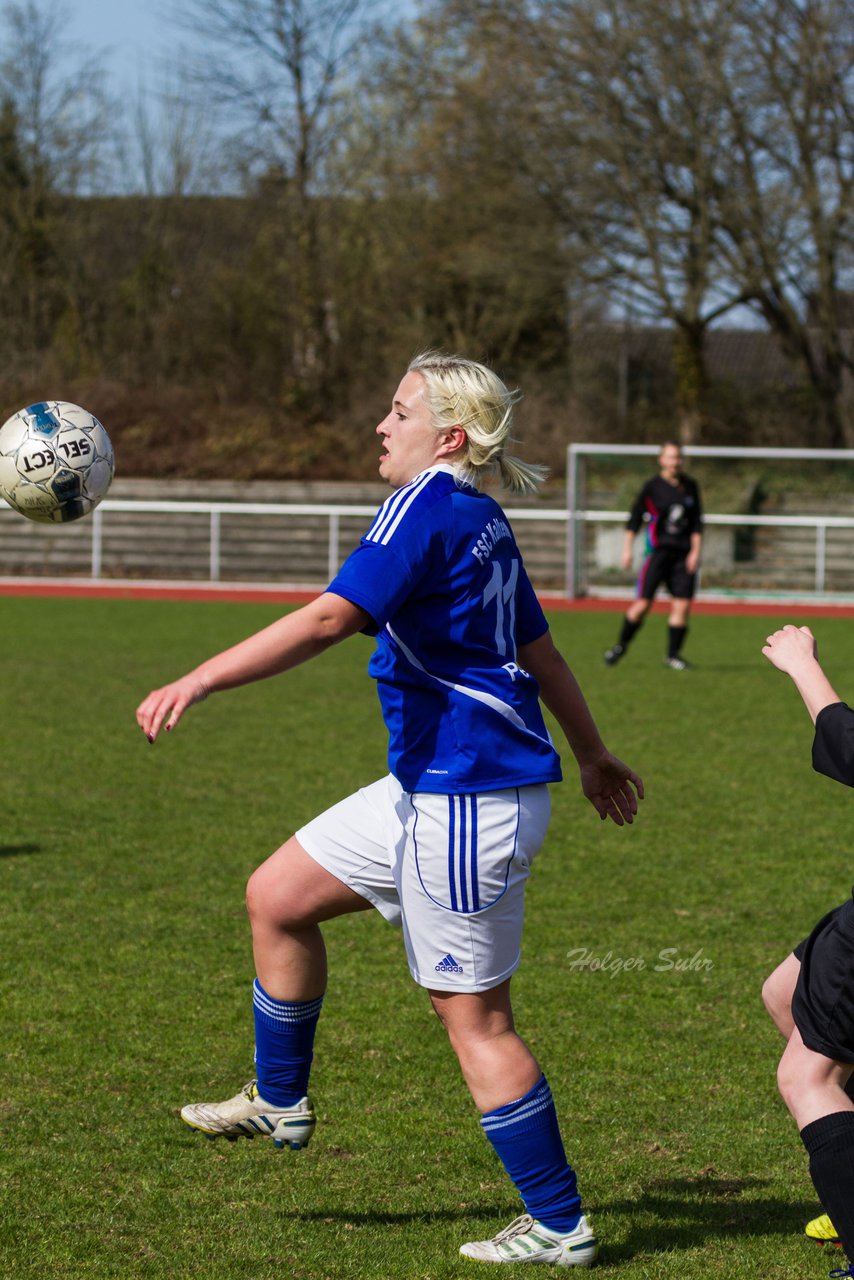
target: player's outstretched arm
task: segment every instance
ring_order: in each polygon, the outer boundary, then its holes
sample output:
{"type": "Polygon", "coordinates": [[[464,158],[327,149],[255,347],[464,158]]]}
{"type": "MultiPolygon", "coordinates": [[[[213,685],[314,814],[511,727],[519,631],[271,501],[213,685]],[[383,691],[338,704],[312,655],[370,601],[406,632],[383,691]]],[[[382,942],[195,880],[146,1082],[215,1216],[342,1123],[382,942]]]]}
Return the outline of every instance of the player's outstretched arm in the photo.
{"type": "Polygon", "coordinates": [[[637,773],[608,751],[601,737],[576,679],[547,632],[537,640],[518,649],[518,663],[537,680],[542,700],[556,718],[579,765],[582,789],[603,820],[609,818],[618,825],[632,822],[644,793],[643,782],[637,773]]]}
{"type": "Polygon", "coordinates": [[[305,607],[285,616],[231,648],[211,658],[180,679],[150,693],[137,708],[137,722],[150,741],[154,742],[163,726],[168,731],[174,728],[186,710],[212,693],[271,677],[299,665],[367,626],[371,619],[366,612],[342,597],[327,591],[305,607]]]}
{"type": "Polygon", "coordinates": [[[809,626],[797,627],[790,623],[767,637],[762,653],[772,664],[791,677],[802,697],[813,722],[825,707],[841,701],[823,671],[818,660],[816,643],[809,626]]]}

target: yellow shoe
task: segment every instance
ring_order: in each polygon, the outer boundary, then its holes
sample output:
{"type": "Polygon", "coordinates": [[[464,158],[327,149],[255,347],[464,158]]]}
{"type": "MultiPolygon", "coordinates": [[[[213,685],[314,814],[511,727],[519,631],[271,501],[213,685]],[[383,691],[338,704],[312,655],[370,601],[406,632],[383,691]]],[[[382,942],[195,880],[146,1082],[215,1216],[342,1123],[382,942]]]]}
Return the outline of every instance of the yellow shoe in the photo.
{"type": "Polygon", "coordinates": [[[832,1243],[837,1245],[841,1243],[835,1228],[830,1218],[826,1213],[808,1222],[805,1228],[805,1235],[820,1244],[832,1243]]]}

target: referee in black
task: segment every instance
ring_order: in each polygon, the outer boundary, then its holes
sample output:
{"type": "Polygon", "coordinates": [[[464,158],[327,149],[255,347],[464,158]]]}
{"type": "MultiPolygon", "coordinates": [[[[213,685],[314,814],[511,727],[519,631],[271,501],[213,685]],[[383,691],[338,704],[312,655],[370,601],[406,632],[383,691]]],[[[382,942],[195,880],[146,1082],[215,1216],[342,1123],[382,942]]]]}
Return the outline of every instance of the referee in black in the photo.
{"type": "Polygon", "coordinates": [[[664,584],[672,597],[668,625],[668,651],[663,663],[674,670],[685,670],[688,665],[680,654],[687,632],[692,599],[695,591],[702,541],[702,513],[700,493],[697,483],[682,471],[683,455],[678,443],[667,441],[662,446],[658,457],[659,473],[644,484],[633,505],[627,522],[621,567],[631,569],[634,537],[645,525],[647,551],[638,580],[637,597],[628,608],[617,643],[603,654],[606,664],[614,665],[623,657],[630,642],[641,626],[659,587],[664,584]]]}

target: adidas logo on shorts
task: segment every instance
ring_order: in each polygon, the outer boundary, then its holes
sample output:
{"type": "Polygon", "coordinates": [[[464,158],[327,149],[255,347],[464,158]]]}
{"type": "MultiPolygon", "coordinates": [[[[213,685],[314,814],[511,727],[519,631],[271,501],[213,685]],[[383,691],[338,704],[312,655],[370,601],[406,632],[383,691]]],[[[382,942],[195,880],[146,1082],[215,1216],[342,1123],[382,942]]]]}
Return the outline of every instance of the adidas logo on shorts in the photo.
{"type": "Polygon", "coordinates": [[[447,973],[462,974],[463,970],[450,953],[441,960],[435,965],[435,971],[441,973],[447,973]]]}

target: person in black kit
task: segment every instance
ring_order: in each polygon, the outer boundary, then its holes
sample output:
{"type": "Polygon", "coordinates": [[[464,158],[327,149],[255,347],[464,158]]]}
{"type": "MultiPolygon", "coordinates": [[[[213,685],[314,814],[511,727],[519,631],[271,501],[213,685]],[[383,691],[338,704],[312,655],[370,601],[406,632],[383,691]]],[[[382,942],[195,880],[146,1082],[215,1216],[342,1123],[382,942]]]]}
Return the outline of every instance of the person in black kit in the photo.
{"type": "Polygon", "coordinates": [[[623,657],[630,642],[641,626],[659,586],[665,584],[671,596],[668,632],[668,651],[664,661],[671,669],[684,670],[689,666],[679,655],[686,635],[702,545],[702,513],[699,489],[695,481],[682,472],[683,456],[679,444],[666,441],[659,454],[660,473],[644,484],[634,503],[627,522],[621,567],[631,569],[634,537],[645,522],[648,553],[641,568],[636,598],[627,610],[617,643],[603,654],[606,665],[614,665],[623,657]]]}
{"type": "MultiPolygon", "coordinates": [[[[767,978],[762,993],[766,1008],[787,1042],[777,1073],[780,1092],[799,1129],[809,1157],[810,1176],[826,1213],[808,1225],[805,1232],[815,1239],[842,1242],[850,1267],[829,1274],[854,1277],[854,1154],[854,924],[854,897],[822,917],[811,933],[767,978]]],[[[788,625],[769,636],[761,653],[792,678],[816,726],[811,759],[815,770],[849,786],[854,786],[854,712],[839,698],[819,665],[815,641],[809,628],[788,625]]]]}

